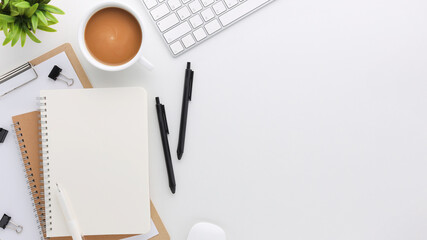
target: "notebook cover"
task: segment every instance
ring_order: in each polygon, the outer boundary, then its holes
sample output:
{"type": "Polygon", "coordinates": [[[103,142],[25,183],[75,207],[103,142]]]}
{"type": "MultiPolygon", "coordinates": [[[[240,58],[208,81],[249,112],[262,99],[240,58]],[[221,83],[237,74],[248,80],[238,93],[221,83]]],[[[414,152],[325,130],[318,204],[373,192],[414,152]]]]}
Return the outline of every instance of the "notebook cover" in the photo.
{"type": "MultiPolygon", "coordinates": [[[[78,220],[81,232],[86,235],[111,235],[123,233],[134,234],[144,234],[150,230],[149,166],[148,143],[148,117],[147,94],[144,88],[138,87],[124,87],[120,88],[82,89],[68,89],[44,90],[40,91],[41,115],[41,132],[43,141],[44,188],[46,196],[55,196],[55,183],[59,183],[67,192],[67,196],[75,216],[78,220]]],[[[45,201],[47,225],[47,237],[56,237],[69,236],[69,231],[57,197],[48,197],[45,201]]]]}
{"type": "Polygon", "coordinates": [[[32,112],[12,117],[12,119],[22,158],[25,168],[25,172],[32,196],[31,197],[34,203],[36,212],[38,217],[39,228],[40,232],[44,232],[44,220],[45,222],[44,213],[44,197],[42,188],[43,174],[41,170],[42,166],[39,164],[41,163],[40,156],[39,139],[38,130],[39,126],[38,122],[39,118],[39,112],[37,111],[32,112]]]}
{"type": "MultiPolygon", "coordinates": [[[[40,157],[40,153],[41,149],[39,145],[39,112],[37,111],[12,117],[15,126],[15,130],[21,151],[21,153],[24,163],[28,182],[32,190],[32,198],[33,198],[40,224],[40,228],[43,232],[43,233],[46,238],[45,232],[43,227],[44,223],[44,202],[42,199],[44,198],[43,191],[41,188],[43,179],[42,168],[40,157]]],[[[165,227],[152,202],[151,203],[150,207],[151,209],[151,217],[159,233],[158,235],[150,239],[152,240],[169,240],[170,237],[165,227]]],[[[128,237],[135,236],[133,235],[101,235],[99,236],[85,236],[86,240],[117,240],[128,237]]],[[[53,240],[72,240],[71,237],[57,237],[49,239],[53,240]]]]}

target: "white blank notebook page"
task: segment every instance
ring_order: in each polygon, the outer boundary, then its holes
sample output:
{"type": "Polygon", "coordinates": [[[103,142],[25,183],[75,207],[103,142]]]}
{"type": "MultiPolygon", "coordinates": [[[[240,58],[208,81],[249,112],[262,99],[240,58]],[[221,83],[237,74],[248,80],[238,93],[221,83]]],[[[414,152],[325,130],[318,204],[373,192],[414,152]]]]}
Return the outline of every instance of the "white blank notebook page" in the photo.
{"type": "Polygon", "coordinates": [[[49,237],[64,236],[70,236],[53,187],[56,182],[62,185],[67,193],[71,205],[84,235],[120,234],[142,234],[148,232],[150,228],[150,212],[148,164],[147,107],[147,96],[145,90],[141,88],[112,88],[110,89],[93,89],[41,91],[42,102],[46,103],[46,117],[41,119],[46,121],[47,132],[48,146],[42,149],[49,152],[43,156],[48,157],[49,171],[45,171],[45,189],[49,192],[49,183],[51,188],[51,202],[46,203],[47,220],[52,215],[51,227],[48,220],[47,233],[49,237]]]}

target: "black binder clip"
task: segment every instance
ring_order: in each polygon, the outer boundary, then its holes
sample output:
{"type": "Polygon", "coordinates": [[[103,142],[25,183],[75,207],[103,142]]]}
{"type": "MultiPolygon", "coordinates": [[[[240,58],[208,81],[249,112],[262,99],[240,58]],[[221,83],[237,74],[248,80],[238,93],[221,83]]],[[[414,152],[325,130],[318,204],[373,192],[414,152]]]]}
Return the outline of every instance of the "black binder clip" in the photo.
{"type": "Polygon", "coordinates": [[[4,214],[0,221],[0,228],[4,228],[2,229],[8,228],[14,230],[18,233],[21,233],[23,229],[23,227],[14,223],[11,221],[11,217],[5,214],[4,214]]]}
{"type": "Polygon", "coordinates": [[[48,76],[50,78],[55,81],[59,79],[60,80],[64,82],[69,86],[72,86],[74,84],[74,80],[73,79],[66,76],[62,74],[61,75],[62,69],[55,65],[52,70],[48,76]]]}
{"type": "Polygon", "coordinates": [[[3,143],[8,133],[8,131],[6,129],[0,128],[0,143],[3,143]]]}

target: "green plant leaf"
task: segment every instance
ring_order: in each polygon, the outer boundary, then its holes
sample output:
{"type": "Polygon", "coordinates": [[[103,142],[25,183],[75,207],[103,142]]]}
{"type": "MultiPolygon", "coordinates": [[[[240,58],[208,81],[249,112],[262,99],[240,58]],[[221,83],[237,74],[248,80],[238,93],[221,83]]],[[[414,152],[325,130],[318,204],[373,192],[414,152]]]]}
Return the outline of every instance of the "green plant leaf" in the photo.
{"type": "Polygon", "coordinates": [[[31,17],[32,29],[35,33],[38,26],[38,23],[39,21],[37,16],[35,15],[34,15],[31,17]]]}
{"type": "MultiPolygon", "coordinates": [[[[47,11],[43,13],[45,14],[45,16],[54,23],[58,23],[59,22],[55,16],[52,16],[54,15],[47,11]]],[[[49,25],[51,25],[50,23],[49,25]]]]}
{"type": "Polygon", "coordinates": [[[9,0],[4,0],[3,4],[4,4],[2,8],[3,9],[5,9],[9,2],[9,0]]]}
{"type": "Polygon", "coordinates": [[[46,25],[47,25],[47,20],[45,16],[42,11],[38,10],[35,12],[39,20],[46,25]]]}
{"type": "Polygon", "coordinates": [[[13,24],[15,23],[8,23],[7,26],[8,30],[6,36],[9,35],[13,28],[13,24]]]}
{"type": "Polygon", "coordinates": [[[6,37],[3,43],[3,46],[7,45],[13,38],[14,37],[15,29],[15,24],[14,26],[12,22],[12,25],[10,27],[10,31],[6,37]]]}
{"type": "Polygon", "coordinates": [[[23,2],[18,2],[14,3],[14,6],[18,8],[25,9],[30,8],[30,6],[31,6],[29,2],[25,1],[21,1],[23,2]]]}
{"type": "Polygon", "coordinates": [[[50,32],[56,32],[56,30],[47,26],[43,26],[39,25],[38,28],[39,29],[43,31],[50,32]]]}
{"type": "Polygon", "coordinates": [[[12,16],[1,14],[0,15],[0,21],[8,23],[10,22],[14,22],[16,18],[12,16]]]}
{"type": "Polygon", "coordinates": [[[37,9],[38,9],[39,5],[40,4],[36,3],[28,9],[26,10],[25,14],[28,18],[32,17],[37,9]]]}
{"type": "Polygon", "coordinates": [[[23,16],[26,10],[23,8],[17,8],[20,16],[23,16]]]}
{"type": "Polygon", "coordinates": [[[7,37],[8,33],[9,35],[8,30],[8,24],[5,22],[3,22],[3,27],[2,25],[3,31],[5,36],[7,37]]]}
{"type": "Polygon", "coordinates": [[[39,26],[48,26],[57,24],[57,22],[54,22],[50,20],[48,20],[47,23],[47,25],[40,21],[39,22],[39,26]]]}
{"type": "Polygon", "coordinates": [[[41,43],[41,41],[36,37],[35,36],[28,28],[24,28],[25,33],[28,35],[31,40],[37,43],[41,43]]]}
{"type": "Polygon", "coordinates": [[[13,38],[12,34],[9,34],[5,39],[3,43],[3,46],[7,45],[12,39],[13,38]]]}
{"type": "Polygon", "coordinates": [[[21,37],[20,35],[21,39],[21,47],[24,47],[26,40],[26,32],[21,30],[21,37]]]}
{"type": "Polygon", "coordinates": [[[17,16],[19,16],[19,11],[13,10],[11,8],[11,14],[10,15],[14,17],[17,16]]]}
{"type": "Polygon", "coordinates": [[[39,26],[49,26],[44,23],[40,21],[38,23],[39,26]]]}
{"type": "Polygon", "coordinates": [[[19,25],[14,25],[17,26],[18,26],[18,28],[14,34],[14,36],[12,40],[12,48],[17,43],[20,37],[22,29],[19,25]]]}
{"type": "Polygon", "coordinates": [[[57,7],[50,5],[44,4],[39,5],[41,6],[41,9],[48,11],[55,14],[61,14],[61,15],[65,14],[62,10],[57,7]]]}

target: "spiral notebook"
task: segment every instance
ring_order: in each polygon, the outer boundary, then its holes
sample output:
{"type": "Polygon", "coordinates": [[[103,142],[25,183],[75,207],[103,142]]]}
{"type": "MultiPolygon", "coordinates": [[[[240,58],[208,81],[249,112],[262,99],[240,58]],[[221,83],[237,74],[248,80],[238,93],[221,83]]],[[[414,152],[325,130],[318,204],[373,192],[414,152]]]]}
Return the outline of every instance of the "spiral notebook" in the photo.
{"type": "MultiPolygon", "coordinates": [[[[44,209],[44,194],[42,184],[43,184],[42,163],[40,157],[41,146],[39,144],[39,120],[40,111],[35,111],[12,117],[18,142],[20,147],[23,161],[25,166],[26,174],[31,191],[34,204],[40,223],[45,224],[44,209]]],[[[134,238],[138,240],[144,240],[148,239],[153,240],[169,240],[170,238],[168,233],[152,202],[151,207],[152,228],[149,234],[143,234],[134,238]]],[[[134,235],[112,235],[86,236],[85,240],[118,240],[133,236],[134,235]]],[[[68,237],[66,238],[51,238],[51,240],[72,240],[68,237]]]]}
{"type": "Polygon", "coordinates": [[[68,197],[80,226],[83,235],[98,235],[102,234],[111,235],[124,233],[133,234],[144,234],[150,230],[150,210],[148,164],[148,142],[147,97],[145,90],[141,88],[128,88],[46,90],[40,92],[41,116],[41,131],[44,177],[45,198],[46,220],[46,237],[58,237],[70,235],[52,186],[58,182],[67,191],[68,197]],[[127,132],[123,129],[133,129],[127,132]]]}

